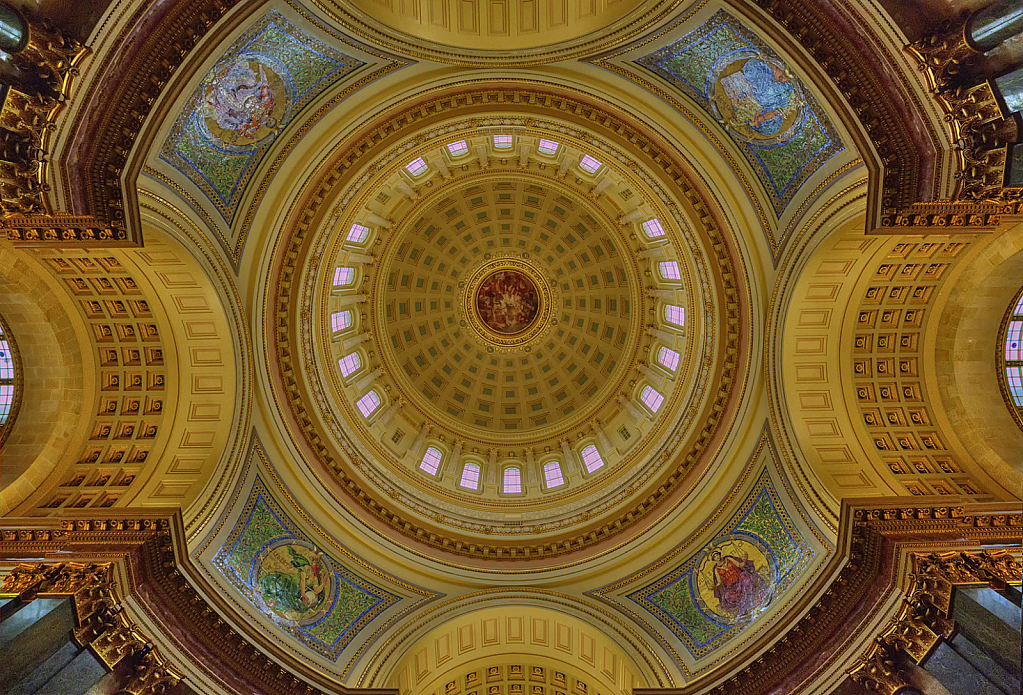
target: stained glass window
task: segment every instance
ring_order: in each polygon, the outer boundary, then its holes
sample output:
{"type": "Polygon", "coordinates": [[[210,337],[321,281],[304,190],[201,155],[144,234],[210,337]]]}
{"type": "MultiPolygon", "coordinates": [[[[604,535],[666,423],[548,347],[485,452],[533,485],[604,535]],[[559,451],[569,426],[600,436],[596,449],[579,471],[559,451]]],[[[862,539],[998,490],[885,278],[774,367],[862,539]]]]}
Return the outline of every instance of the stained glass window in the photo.
{"type": "Polygon", "coordinates": [[[429,168],[422,157],[418,157],[405,166],[406,170],[413,176],[417,176],[425,172],[429,168]]]}
{"type": "Polygon", "coordinates": [[[679,353],[667,347],[661,347],[658,354],[658,362],[672,372],[676,371],[680,357],[679,353]]]}
{"type": "Polygon", "coordinates": [[[361,360],[359,355],[356,351],[338,360],[340,368],[343,377],[347,377],[356,371],[361,365],[361,360]]]}
{"type": "Polygon", "coordinates": [[[365,241],[369,233],[369,228],[359,224],[353,224],[347,236],[347,241],[354,243],[361,243],[365,241]]]}
{"type": "Polygon", "coordinates": [[[643,223],[642,227],[646,235],[651,238],[655,238],[663,236],[665,232],[658,218],[653,218],[643,223]]]}
{"type": "Polygon", "coordinates": [[[564,480],[560,464],[555,461],[544,463],[543,470],[545,484],[548,489],[558,487],[564,484],[564,480]]]}
{"type": "Polygon", "coordinates": [[[587,445],[582,451],[583,464],[587,472],[591,473],[600,468],[605,464],[595,445],[587,445]]]}
{"type": "Polygon", "coordinates": [[[468,489],[477,490],[479,485],[480,473],[480,465],[471,462],[464,465],[460,481],[460,486],[468,489]]]}
{"type": "Polygon", "coordinates": [[[592,174],[599,170],[603,163],[589,155],[584,155],[579,166],[585,171],[592,174]]]}
{"type": "Polygon", "coordinates": [[[433,447],[429,447],[424,455],[420,464],[420,468],[431,475],[436,475],[439,469],[442,457],[441,451],[433,447]]]}
{"type": "Polygon", "coordinates": [[[0,322],[0,428],[4,425],[10,417],[14,407],[15,385],[15,362],[9,334],[4,332],[3,324],[0,322]]]}
{"type": "Polygon", "coordinates": [[[381,404],[380,398],[375,391],[371,391],[357,401],[357,406],[364,417],[369,417],[381,404]]]}
{"type": "Polygon", "coordinates": [[[664,396],[650,386],[646,386],[641,393],[641,401],[650,409],[652,413],[656,413],[659,409],[664,400],[664,396]]]}
{"type": "Polygon", "coordinates": [[[335,333],[346,329],[350,327],[352,323],[352,312],[347,310],[332,313],[331,318],[332,329],[335,333]]]}
{"type": "Polygon", "coordinates": [[[684,326],[684,308],[676,305],[666,305],[664,312],[665,317],[668,322],[677,326],[684,326]]]}
{"type": "Polygon", "coordinates": [[[503,493],[516,494],[521,492],[521,470],[517,467],[509,467],[504,470],[503,477],[503,493]]]}
{"type": "Polygon", "coordinates": [[[663,278],[669,280],[680,280],[680,269],[678,263],[674,261],[669,261],[665,262],[661,262],[659,265],[660,272],[663,278]]]}
{"type": "Polygon", "coordinates": [[[1006,383],[1010,397],[1017,408],[1023,408],[1023,292],[1017,300],[1005,329],[1005,342],[1003,354],[1006,383]]]}
{"type": "Polygon", "coordinates": [[[555,154],[559,147],[559,142],[541,138],[539,142],[538,149],[541,153],[549,155],[555,154]]]}
{"type": "Polygon", "coordinates": [[[333,285],[336,286],[346,286],[352,284],[354,277],[354,268],[348,267],[337,267],[334,274],[333,285]]]}

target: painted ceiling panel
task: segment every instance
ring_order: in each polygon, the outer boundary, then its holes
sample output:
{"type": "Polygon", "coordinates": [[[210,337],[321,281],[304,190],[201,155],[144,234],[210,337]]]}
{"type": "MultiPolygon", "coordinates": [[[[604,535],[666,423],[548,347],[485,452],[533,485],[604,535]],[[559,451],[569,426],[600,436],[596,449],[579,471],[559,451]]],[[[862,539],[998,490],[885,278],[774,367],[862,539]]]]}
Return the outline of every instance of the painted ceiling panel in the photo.
{"type": "Polygon", "coordinates": [[[223,546],[214,558],[214,563],[226,579],[256,607],[308,647],[335,661],[357,633],[402,598],[375,585],[314,544],[271,496],[262,481],[257,476],[240,516],[223,546]]]}
{"type": "Polygon", "coordinates": [[[232,223],[247,185],[262,159],[281,133],[304,107],[330,87],[366,63],[336,50],[301,31],[275,10],[258,19],[222,56],[199,84],[179,116],[161,150],[161,158],[194,183],[213,204],[227,223],[232,223]]]}
{"type": "Polygon", "coordinates": [[[769,195],[776,215],[780,216],[803,184],[829,159],[844,148],[837,133],[816,100],[783,60],[739,20],[722,10],[700,26],[676,41],[634,61],[668,82],[693,100],[721,124],[752,167],[769,195]]]}
{"type": "Polygon", "coordinates": [[[769,473],[765,469],[753,490],[723,530],[697,552],[665,575],[630,594],[628,598],[653,615],[681,640],[694,657],[699,658],[715,650],[763,614],[813,560],[816,554],[793,524],[775,489],[769,473]]]}

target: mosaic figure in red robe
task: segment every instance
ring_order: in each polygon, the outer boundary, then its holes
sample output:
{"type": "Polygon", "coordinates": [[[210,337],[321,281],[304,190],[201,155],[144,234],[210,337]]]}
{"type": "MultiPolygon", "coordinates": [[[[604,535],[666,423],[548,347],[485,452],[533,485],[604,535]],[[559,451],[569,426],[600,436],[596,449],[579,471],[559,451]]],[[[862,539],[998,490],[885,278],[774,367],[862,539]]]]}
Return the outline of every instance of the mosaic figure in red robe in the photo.
{"type": "Polygon", "coordinates": [[[711,559],[714,563],[714,594],[724,611],[738,616],[748,613],[759,607],[766,599],[769,589],[767,581],[756,569],[752,560],[744,553],[742,557],[731,555],[723,555],[716,549],[711,555],[711,559]]]}

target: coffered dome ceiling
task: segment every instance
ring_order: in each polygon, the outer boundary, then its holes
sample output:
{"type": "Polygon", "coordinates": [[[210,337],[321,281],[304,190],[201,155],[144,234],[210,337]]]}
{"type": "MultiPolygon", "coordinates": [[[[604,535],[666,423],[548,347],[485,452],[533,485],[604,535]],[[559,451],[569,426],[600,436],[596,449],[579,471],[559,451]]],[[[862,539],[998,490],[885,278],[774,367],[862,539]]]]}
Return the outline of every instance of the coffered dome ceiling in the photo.
{"type": "Polygon", "coordinates": [[[734,360],[722,357],[724,341],[736,341],[737,323],[722,324],[721,307],[735,297],[727,247],[708,216],[694,212],[702,201],[681,170],[648,140],[635,147],[637,133],[625,119],[560,97],[553,105],[494,110],[464,114],[443,104],[474,100],[471,94],[437,102],[439,117],[394,134],[336,180],[306,209],[310,235],[292,240],[299,283],[281,285],[279,307],[294,302],[298,313],[311,319],[291,325],[290,311],[278,312],[277,326],[294,325],[294,334],[279,332],[281,368],[299,375],[306,396],[289,399],[305,436],[316,443],[320,464],[371,510],[404,528],[417,541],[462,553],[527,558],[581,549],[632,526],[665,499],[685,489],[686,475],[703,456],[734,383],[734,360]],[[567,113],[586,108],[587,130],[578,128],[567,113]],[[426,447],[433,447],[440,464],[420,466],[426,447]],[[509,467],[521,478],[520,490],[504,485],[509,467]],[[292,339],[302,346],[299,366],[293,359],[292,339]],[[543,473],[546,464],[558,464],[552,479],[543,473]],[[479,468],[466,482],[466,466],[479,468]]]}
{"type": "MultiPolygon", "coordinates": [[[[813,18],[826,12],[857,14],[860,3],[791,3],[800,16],[771,3],[502,0],[339,0],[146,4],[144,0],[119,0],[105,16],[79,72],[83,98],[56,112],[52,165],[40,169],[57,211],[84,195],[117,207],[123,226],[63,232],[13,217],[15,239],[43,249],[0,247],[18,281],[0,265],[6,319],[22,347],[26,380],[65,375],[62,417],[23,407],[4,450],[18,480],[3,479],[0,502],[27,516],[104,514],[107,507],[181,508],[174,549],[195,566],[172,583],[195,585],[217,620],[233,626],[290,675],[323,688],[397,688],[401,695],[520,694],[626,695],[635,688],[753,688],[792,650],[816,643],[836,587],[854,568],[837,522],[843,497],[940,493],[974,501],[1018,499],[1018,465],[972,462],[983,438],[994,462],[1021,450],[1018,432],[945,415],[955,373],[949,346],[974,339],[973,322],[955,330],[965,296],[985,296],[1000,320],[1018,288],[1017,261],[1020,231],[917,236],[864,225],[883,190],[866,184],[898,157],[869,140],[889,126],[862,58],[836,61],[813,18]],[[124,38],[144,35],[153,58],[139,89],[111,108],[140,49],[124,38]],[[104,117],[95,146],[125,152],[70,177],[104,117]],[[996,264],[999,295],[980,293],[961,279],[996,264]],[[761,675],[736,677],[754,659],[761,675]],[[784,628],[812,624],[793,641],[784,628]]],[[[883,37],[910,100],[931,97],[893,25],[867,24],[854,40],[883,37]]],[[[985,370],[993,352],[977,346],[972,369],[985,370]]],[[[62,214],[51,219],[92,226],[92,217],[62,214]]]]}

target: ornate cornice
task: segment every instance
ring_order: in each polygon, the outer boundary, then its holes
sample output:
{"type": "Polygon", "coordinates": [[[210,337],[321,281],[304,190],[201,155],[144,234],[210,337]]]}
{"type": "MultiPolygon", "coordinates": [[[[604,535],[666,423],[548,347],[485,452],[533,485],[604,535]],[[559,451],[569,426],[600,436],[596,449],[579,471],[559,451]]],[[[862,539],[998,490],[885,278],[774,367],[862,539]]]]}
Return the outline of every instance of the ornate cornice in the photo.
{"type": "MultiPolygon", "coordinates": [[[[44,224],[39,225],[42,229],[22,225],[25,219],[45,219],[51,210],[46,175],[50,155],[49,142],[58,115],[71,95],[73,82],[78,72],[78,66],[88,52],[87,48],[48,23],[29,18],[28,38],[24,48],[13,56],[12,61],[25,77],[25,83],[10,86],[3,100],[0,118],[0,210],[6,219],[3,226],[18,225],[15,232],[9,232],[12,239],[37,239],[41,236],[56,241],[61,235],[44,224]]],[[[113,233],[95,220],[77,220],[72,224],[87,229],[92,238],[102,239],[112,237],[113,233]]]]}
{"type": "Polygon", "coordinates": [[[6,575],[0,588],[0,594],[14,595],[16,601],[27,602],[43,596],[70,596],[75,616],[74,640],[83,646],[88,646],[110,671],[119,665],[123,680],[118,686],[120,692],[136,695],[158,695],[177,685],[182,677],[179,671],[169,665],[161,651],[121,608],[120,603],[124,598],[114,577],[113,563],[94,563],[63,562],[54,564],[38,563],[18,564],[6,575]]]}

